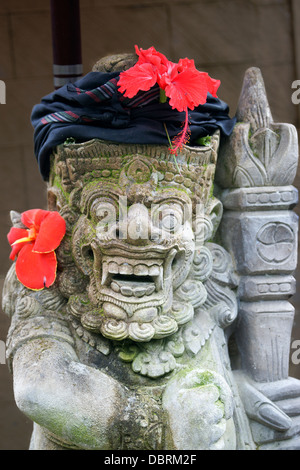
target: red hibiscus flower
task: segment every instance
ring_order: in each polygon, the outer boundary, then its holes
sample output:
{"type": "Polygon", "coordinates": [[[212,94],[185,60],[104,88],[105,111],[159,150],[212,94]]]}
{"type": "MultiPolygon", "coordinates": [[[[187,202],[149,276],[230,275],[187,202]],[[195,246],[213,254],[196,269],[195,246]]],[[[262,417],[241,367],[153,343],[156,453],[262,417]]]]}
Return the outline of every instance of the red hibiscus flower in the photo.
{"type": "Polygon", "coordinates": [[[54,250],[58,247],[66,232],[66,226],[65,221],[58,213],[39,209],[33,209],[22,213],[21,218],[22,223],[29,229],[12,227],[7,236],[8,240],[12,248],[10,259],[14,261],[17,255],[16,268],[16,273],[19,280],[25,287],[34,290],[40,290],[46,287],[50,287],[54,282],[56,277],[57,261],[54,250]]]}
{"type": "Polygon", "coordinates": [[[186,116],[182,132],[175,138],[171,152],[176,154],[178,149],[187,141],[188,133],[188,109],[192,110],[196,107],[206,102],[208,93],[210,93],[215,97],[220,84],[220,80],[216,80],[210,77],[207,73],[198,71],[195,66],[194,61],[187,58],[179,60],[177,64],[170,61],[162,54],[157,51],[152,47],[146,50],[140,49],[136,46],[134,47],[139,58],[137,63],[134,66],[120,74],[120,78],[118,83],[119,89],[127,98],[132,98],[140,91],[148,91],[151,87],[157,83],[164,92],[169,101],[170,106],[180,112],[185,112],[186,116]]]}
{"type": "Polygon", "coordinates": [[[137,63],[135,66],[127,70],[124,76],[125,72],[121,74],[118,84],[119,88],[122,93],[125,92],[124,95],[129,98],[133,98],[139,91],[148,91],[156,83],[157,79],[157,73],[154,67],[149,63],[145,63],[141,64],[137,63]]]}

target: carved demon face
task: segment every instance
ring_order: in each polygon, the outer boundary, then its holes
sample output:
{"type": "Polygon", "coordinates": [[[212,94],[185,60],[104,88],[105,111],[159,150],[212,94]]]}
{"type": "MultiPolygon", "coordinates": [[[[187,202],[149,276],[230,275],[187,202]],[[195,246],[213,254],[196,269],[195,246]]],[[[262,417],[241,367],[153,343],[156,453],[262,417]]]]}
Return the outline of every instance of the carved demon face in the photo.
{"type": "Polygon", "coordinates": [[[148,341],[166,337],[176,332],[179,326],[191,320],[194,314],[194,304],[189,302],[185,290],[192,291],[199,304],[205,300],[204,289],[201,282],[190,284],[188,277],[193,265],[195,250],[195,236],[193,228],[193,212],[192,201],[188,193],[179,186],[160,185],[158,172],[149,172],[148,166],[139,158],[135,158],[122,172],[117,184],[112,180],[95,180],[86,184],[82,189],[80,205],[82,214],[79,218],[72,232],[73,257],[77,266],[90,280],[85,294],[71,296],[69,300],[69,311],[78,318],[86,329],[95,332],[101,332],[105,337],[116,340],[128,338],[137,341],[148,341]]]}

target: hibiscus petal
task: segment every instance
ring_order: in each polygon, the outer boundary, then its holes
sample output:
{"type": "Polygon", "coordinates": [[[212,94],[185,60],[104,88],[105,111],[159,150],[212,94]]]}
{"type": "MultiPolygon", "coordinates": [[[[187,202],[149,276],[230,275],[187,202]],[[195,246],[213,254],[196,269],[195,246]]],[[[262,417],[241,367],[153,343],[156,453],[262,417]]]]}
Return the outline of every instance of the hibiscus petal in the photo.
{"type": "Polygon", "coordinates": [[[125,71],[120,74],[120,78],[118,84],[120,92],[124,94],[125,97],[132,98],[140,91],[148,91],[156,82],[157,77],[157,73],[152,65],[148,63],[138,64],[125,71]]]}
{"type": "Polygon", "coordinates": [[[13,262],[15,259],[15,258],[18,254],[22,248],[22,247],[26,245],[27,242],[23,242],[13,246],[9,257],[13,262]]]}
{"type": "Polygon", "coordinates": [[[186,69],[175,77],[172,83],[165,88],[166,95],[170,98],[170,104],[173,109],[176,109],[181,112],[188,108],[192,110],[197,106],[206,102],[208,89],[207,86],[207,74],[200,72],[195,69],[186,69]]]}
{"type": "Polygon", "coordinates": [[[57,212],[50,212],[49,210],[48,214],[42,221],[35,241],[33,251],[39,253],[47,253],[52,251],[56,249],[59,245],[65,234],[66,230],[66,225],[65,221],[61,215],[57,212]]]}
{"type": "Polygon", "coordinates": [[[185,59],[180,59],[178,63],[178,71],[181,72],[187,69],[191,70],[192,69],[196,70],[195,64],[193,59],[183,58],[185,59]]]}
{"type": "MultiPolygon", "coordinates": [[[[28,231],[25,229],[18,228],[14,227],[12,227],[7,235],[8,242],[12,245],[17,241],[28,236],[28,231]]],[[[23,242],[21,243],[17,243],[16,245],[12,246],[12,249],[9,258],[13,261],[14,261],[16,256],[22,248],[27,242],[23,242]]]]}
{"type": "Polygon", "coordinates": [[[18,240],[23,238],[28,237],[28,233],[27,229],[18,228],[16,227],[12,227],[7,235],[8,242],[11,244],[9,245],[11,245],[18,240]]]}
{"type": "Polygon", "coordinates": [[[169,62],[166,56],[163,54],[157,51],[156,50],[153,46],[145,50],[141,48],[139,48],[136,44],[135,49],[136,53],[139,57],[138,62],[138,64],[149,63],[159,68],[163,66],[165,66],[166,67],[169,62]]]}
{"type": "Polygon", "coordinates": [[[210,92],[213,97],[217,98],[217,91],[220,86],[221,82],[222,81],[211,78],[208,74],[207,79],[207,83],[209,94],[210,92]]]}
{"type": "Polygon", "coordinates": [[[47,217],[50,212],[50,211],[39,209],[32,209],[22,213],[21,218],[22,223],[29,228],[33,226],[38,229],[40,226],[43,220],[47,217]]]}
{"type": "Polygon", "coordinates": [[[20,252],[16,262],[16,273],[19,280],[25,287],[34,290],[40,290],[46,287],[50,287],[55,280],[56,274],[57,262],[55,252],[43,254],[32,252],[33,244],[29,243],[24,246],[20,252]]]}

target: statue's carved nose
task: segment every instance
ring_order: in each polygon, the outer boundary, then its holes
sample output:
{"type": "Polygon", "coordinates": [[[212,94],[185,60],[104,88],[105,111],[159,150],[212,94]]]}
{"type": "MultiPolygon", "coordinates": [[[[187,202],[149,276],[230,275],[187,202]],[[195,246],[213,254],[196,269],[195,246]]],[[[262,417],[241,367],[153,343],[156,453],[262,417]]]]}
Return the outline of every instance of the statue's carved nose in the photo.
{"type": "Polygon", "coordinates": [[[133,245],[145,245],[151,240],[153,231],[151,228],[151,221],[148,210],[145,205],[138,203],[130,207],[126,217],[119,221],[118,233],[119,237],[118,238],[125,240],[129,243],[133,245]]]}

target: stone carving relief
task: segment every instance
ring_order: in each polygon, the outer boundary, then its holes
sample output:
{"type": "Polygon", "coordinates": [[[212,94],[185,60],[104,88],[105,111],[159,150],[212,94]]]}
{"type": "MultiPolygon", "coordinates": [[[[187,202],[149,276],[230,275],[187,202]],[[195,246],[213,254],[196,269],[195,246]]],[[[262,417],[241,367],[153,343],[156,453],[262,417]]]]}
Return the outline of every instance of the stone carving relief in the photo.
{"type": "MultiPolygon", "coordinates": [[[[36,293],[18,285],[13,271],[9,274],[3,302],[12,312],[12,324],[9,335],[8,350],[12,368],[19,351],[46,337],[69,346],[78,358],[76,364],[85,364],[114,381],[135,405],[128,413],[128,422],[119,410],[123,405],[119,398],[113,406],[114,435],[108,434],[109,444],[96,437],[96,444],[69,441],[43,422],[37,421],[31,447],[36,448],[43,437],[50,445],[107,448],[190,448],[191,425],[197,436],[200,419],[206,430],[194,439],[196,448],[235,447],[236,433],[233,424],[233,400],[231,387],[219,371],[229,368],[224,331],[235,321],[237,313],[236,287],[237,281],[230,257],[223,247],[212,241],[222,217],[222,203],[211,194],[220,136],[216,132],[209,147],[187,148],[177,158],[177,165],[164,147],[115,145],[95,140],[81,144],[64,144],[54,152],[51,176],[48,189],[49,209],[59,211],[66,221],[67,229],[64,239],[57,251],[58,269],[55,286],[36,293]],[[193,424],[188,421],[180,400],[192,405],[198,403],[199,408],[193,424]],[[19,291],[17,304],[13,307],[9,291],[13,284],[19,291]],[[177,417],[180,413],[184,424],[178,429],[177,417]],[[174,422],[170,428],[168,416],[173,416],[174,422]],[[207,415],[211,415],[210,422],[206,425],[207,415]],[[223,346],[219,351],[221,337],[223,346]]],[[[13,218],[15,225],[21,222],[15,212],[13,218]]]]}
{"type": "MultiPolygon", "coordinates": [[[[269,105],[263,80],[259,69],[253,67],[248,70],[245,76],[243,87],[236,115],[238,121],[230,140],[223,146],[218,167],[217,178],[222,183],[222,187],[231,188],[243,188],[287,186],[292,184],[296,175],[298,158],[298,144],[297,131],[293,125],[285,123],[274,123],[269,105]]],[[[259,198],[264,200],[263,195],[259,198]]]]}
{"type": "Polygon", "coordinates": [[[238,122],[232,135],[221,149],[216,179],[223,189],[220,196],[224,207],[224,213],[221,229],[223,246],[232,254],[240,279],[238,291],[239,311],[235,336],[239,347],[242,371],[236,375],[243,401],[249,416],[254,440],[262,449],[296,449],[299,445],[297,426],[300,410],[297,404],[299,393],[299,381],[289,377],[290,340],[294,317],[294,307],[287,301],[295,292],[295,280],[293,275],[297,262],[297,246],[298,218],[292,210],[298,199],[297,189],[292,186],[298,162],[298,145],[296,129],[291,125],[274,123],[271,114],[261,73],[257,68],[251,68],[246,74],[237,112],[238,122]],[[259,398],[263,402],[256,418],[253,411],[259,398]]]}
{"type": "MultiPolygon", "coordinates": [[[[83,180],[76,179],[76,187],[71,190],[70,198],[75,204],[71,206],[72,232],[68,259],[65,249],[63,259],[70,267],[69,271],[64,270],[58,277],[60,289],[68,299],[66,310],[73,326],[79,335],[97,334],[116,343],[116,350],[119,358],[132,366],[133,372],[153,378],[162,376],[176,369],[176,358],[182,357],[185,351],[198,353],[216,326],[232,322],[238,312],[226,303],[236,303],[230,294],[224,296],[224,287],[219,287],[220,294],[218,299],[217,292],[218,279],[214,272],[214,264],[225,271],[229,263],[222,247],[208,242],[213,236],[221,217],[222,208],[220,202],[210,196],[219,138],[218,133],[213,137],[211,148],[198,151],[186,148],[184,158],[189,158],[190,166],[182,163],[180,175],[164,149],[138,148],[132,149],[96,141],[86,144],[84,150],[88,156],[86,160],[82,158],[83,148],[76,145],[61,148],[56,156],[55,168],[64,174],[63,190],[68,191],[73,172],[77,174],[77,167],[82,170],[83,180]],[[84,167],[91,165],[90,153],[104,155],[100,176],[91,180],[84,167]],[[78,287],[72,292],[74,274],[78,278],[77,269],[82,277],[82,290],[78,287]],[[199,174],[204,184],[199,184],[199,174]],[[197,321],[201,327],[196,328],[197,321]]],[[[56,203],[59,207],[67,205],[50,181],[49,195],[56,193],[56,203]]],[[[100,159],[94,159],[98,168],[100,159]]]]}
{"type": "MultiPolygon", "coordinates": [[[[238,111],[239,121],[231,138],[220,146],[220,135],[216,131],[207,147],[184,146],[176,162],[165,147],[145,145],[125,145],[95,140],[82,143],[65,143],[53,150],[48,191],[48,209],[59,211],[66,221],[66,234],[57,251],[58,269],[55,284],[40,291],[28,290],[17,281],[13,264],[6,278],[3,295],[3,308],[11,318],[7,352],[10,368],[14,376],[16,404],[35,423],[30,449],[99,449],[198,450],[276,448],[300,448],[297,432],[299,382],[288,377],[289,340],[294,312],[287,299],[293,294],[297,222],[291,209],[297,199],[296,189],[291,186],[297,157],[293,126],[273,124],[258,72],[251,70],[246,77],[238,111]],[[274,172],[273,162],[281,162],[281,158],[289,158],[289,174],[274,172]]],[[[13,226],[21,226],[20,214],[11,212],[13,226]]]]}

